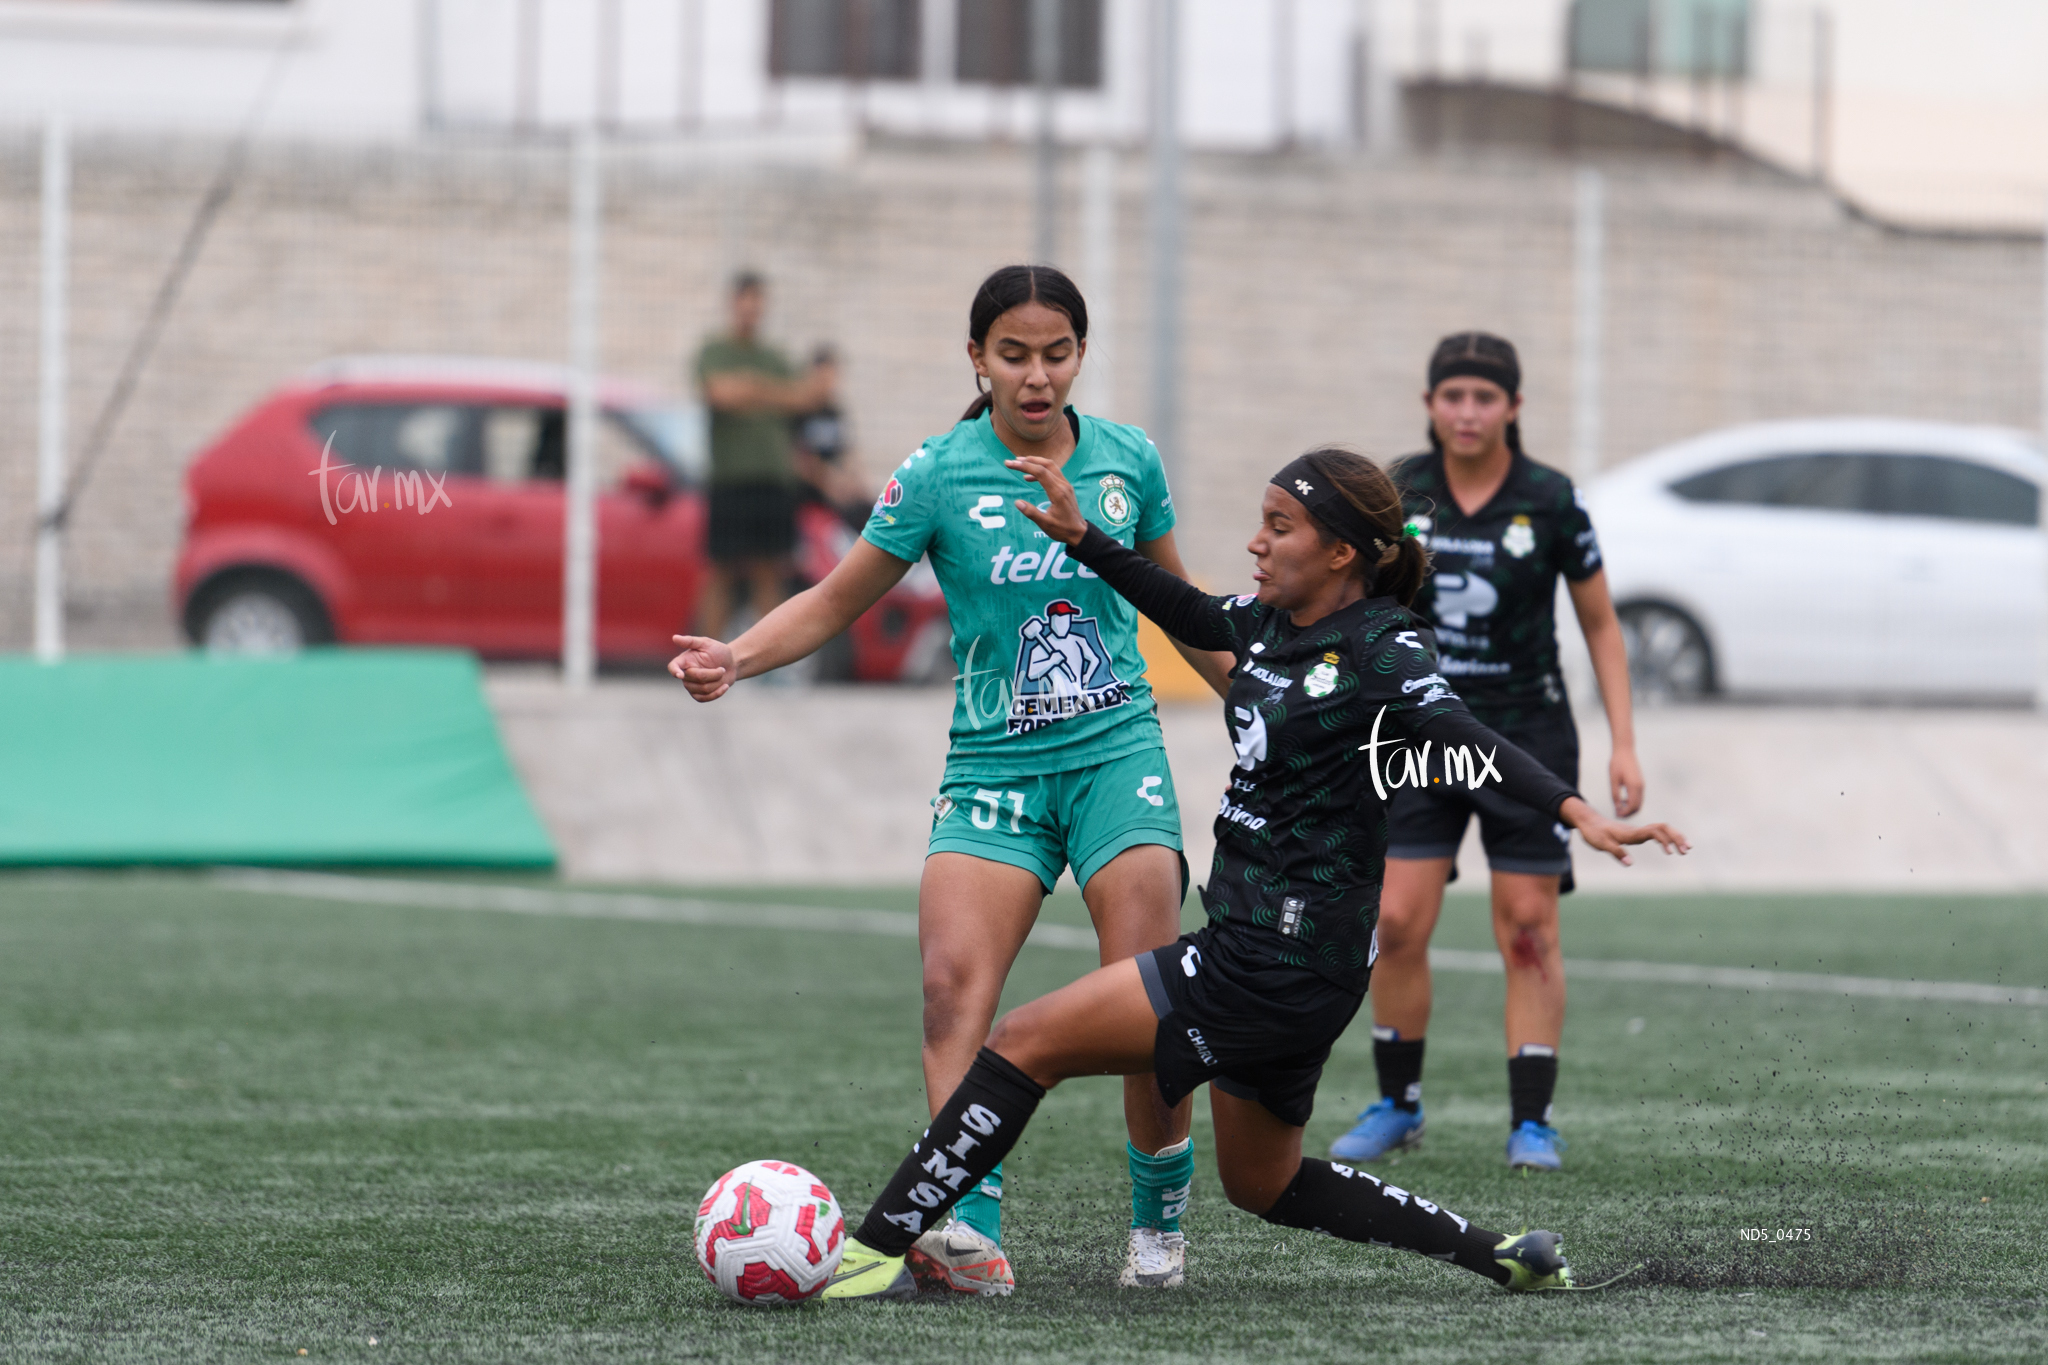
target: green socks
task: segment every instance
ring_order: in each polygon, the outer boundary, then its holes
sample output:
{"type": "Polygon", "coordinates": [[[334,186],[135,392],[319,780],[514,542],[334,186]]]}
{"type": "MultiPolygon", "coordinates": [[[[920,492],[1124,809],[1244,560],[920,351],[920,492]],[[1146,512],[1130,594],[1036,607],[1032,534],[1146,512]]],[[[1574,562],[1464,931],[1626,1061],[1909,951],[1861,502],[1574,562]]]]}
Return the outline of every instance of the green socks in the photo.
{"type": "Polygon", "coordinates": [[[999,1164],[956,1203],[952,1216],[1000,1246],[1001,1231],[1002,1168],[999,1164]]]}
{"type": "MultiPolygon", "coordinates": [[[[1176,1232],[1190,1197],[1194,1167],[1192,1140],[1188,1138],[1156,1155],[1148,1156],[1126,1143],[1132,1186],[1132,1226],[1176,1232]]],[[[994,1242],[1001,1243],[1002,1170],[1000,1164],[956,1203],[952,1216],[994,1242]]]]}
{"type": "Polygon", "coordinates": [[[1190,1200],[1194,1163],[1190,1137],[1154,1155],[1147,1156],[1127,1142],[1127,1150],[1132,1186],[1132,1226],[1174,1232],[1179,1231],[1179,1220],[1190,1200]]]}

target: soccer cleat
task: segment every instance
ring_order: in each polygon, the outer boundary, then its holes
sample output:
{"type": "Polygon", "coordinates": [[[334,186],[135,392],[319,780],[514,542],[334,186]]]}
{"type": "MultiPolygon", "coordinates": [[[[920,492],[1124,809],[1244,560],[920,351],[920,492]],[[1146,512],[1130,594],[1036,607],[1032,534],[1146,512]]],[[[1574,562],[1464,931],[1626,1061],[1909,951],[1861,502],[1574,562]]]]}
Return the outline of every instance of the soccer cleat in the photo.
{"type": "Polygon", "coordinates": [[[1494,1259],[1508,1270],[1510,1278],[1504,1287],[1511,1292],[1527,1292],[1571,1289],[1576,1287],[1564,1255],[1561,1237],[1553,1232],[1538,1230],[1503,1238],[1494,1249],[1494,1259]]]}
{"type": "Polygon", "coordinates": [[[1382,1098],[1360,1113],[1354,1127],[1332,1144],[1331,1155],[1349,1161],[1374,1161],[1396,1151],[1417,1147],[1424,1132],[1424,1119],[1420,1107],[1412,1111],[1400,1109],[1391,1098],[1382,1098]]]}
{"type": "Polygon", "coordinates": [[[1177,1287],[1183,1285],[1185,1264],[1185,1237],[1181,1232],[1148,1228],[1133,1228],[1130,1232],[1127,1260],[1118,1280],[1120,1287],[1177,1287]]]}
{"type": "Polygon", "coordinates": [[[906,1263],[921,1289],[1000,1297],[1011,1293],[1015,1287],[1012,1267],[999,1245],[968,1224],[954,1218],[921,1236],[906,1256],[906,1263]]]}
{"type": "Polygon", "coordinates": [[[902,1256],[887,1256],[850,1237],[846,1240],[839,1267],[818,1297],[828,1300],[849,1300],[872,1299],[897,1300],[915,1297],[918,1287],[902,1256]]]}
{"type": "Polygon", "coordinates": [[[1528,1169],[1554,1171],[1561,1169],[1560,1151],[1567,1146],[1556,1129],[1531,1120],[1525,1120],[1510,1133],[1506,1150],[1507,1162],[1511,1169],[1528,1169]]]}

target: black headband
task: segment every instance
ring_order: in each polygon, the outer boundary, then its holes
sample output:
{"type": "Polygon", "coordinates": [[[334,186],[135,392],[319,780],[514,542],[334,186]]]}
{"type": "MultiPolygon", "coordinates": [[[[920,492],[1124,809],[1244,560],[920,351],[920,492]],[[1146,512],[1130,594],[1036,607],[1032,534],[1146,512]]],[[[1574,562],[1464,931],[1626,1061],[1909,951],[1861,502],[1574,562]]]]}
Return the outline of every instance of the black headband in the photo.
{"type": "Polygon", "coordinates": [[[1270,479],[1272,484],[1297,497],[1319,522],[1376,563],[1390,543],[1324,473],[1306,456],[1299,456],[1270,479]]]}
{"type": "Polygon", "coordinates": [[[1455,377],[1475,377],[1490,381],[1501,387],[1511,400],[1517,395],[1520,377],[1518,368],[1503,360],[1483,355],[1464,354],[1431,366],[1429,373],[1429,386],[1432,391],[1445,380],[1455,377]]]}

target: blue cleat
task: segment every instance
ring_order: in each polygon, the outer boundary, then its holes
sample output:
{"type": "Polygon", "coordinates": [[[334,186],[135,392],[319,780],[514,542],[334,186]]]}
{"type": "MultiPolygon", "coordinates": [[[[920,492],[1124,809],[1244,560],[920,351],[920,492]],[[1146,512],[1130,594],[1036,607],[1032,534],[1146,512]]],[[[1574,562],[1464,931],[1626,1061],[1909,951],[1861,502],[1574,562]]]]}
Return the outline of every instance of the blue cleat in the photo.
{"type": "Polygon", "coordinates": [[[1556,1129],[1531,1120],[1526,1120],[1511,1132],[1506,1148],[1507,1162],[1511,1169],[1519,1168],[1552,1171],[1561,1169],[1560,1151],[1567,1146],[1556,1129]]]}
{"type": "Polygon", "coordinates": [[[1352,1161],[1374,1161],[1396,1151],[1417,1147],[1424,1132],[1424,1119],[1420,1107],[1413,1111],[1400,1109],[1391,1098],[1382,1098],[1362,1112],[1353,1128],[1333,1143],[1331,1153],[1334,1157],[1352,1161]]]}

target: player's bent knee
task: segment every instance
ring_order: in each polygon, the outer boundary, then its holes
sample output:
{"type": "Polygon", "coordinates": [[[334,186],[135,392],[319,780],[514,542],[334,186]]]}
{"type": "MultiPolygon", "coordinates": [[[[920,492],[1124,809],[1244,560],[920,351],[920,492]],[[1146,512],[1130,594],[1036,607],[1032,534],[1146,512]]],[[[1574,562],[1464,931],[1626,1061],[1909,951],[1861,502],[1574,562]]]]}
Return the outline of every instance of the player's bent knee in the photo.
{"type": "Polygon", "coordinates": [[[1020,1015],[1028,1014],[1029,1006],[1006,1015],[995,1024],[989,1035],[986,1046],[1048,1090],[1066,1076],[1047,1052],[1041,1031],[1034,1028],[1029,1017],[1019,1019],[1020,1015]]]}

